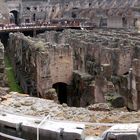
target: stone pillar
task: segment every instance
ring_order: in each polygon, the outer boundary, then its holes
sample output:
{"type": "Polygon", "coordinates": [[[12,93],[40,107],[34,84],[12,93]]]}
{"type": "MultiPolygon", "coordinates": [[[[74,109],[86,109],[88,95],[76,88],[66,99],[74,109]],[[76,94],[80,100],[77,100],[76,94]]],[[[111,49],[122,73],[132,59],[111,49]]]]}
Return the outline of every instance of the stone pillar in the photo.
{"type": "Polygon", "coordinates": [[[134,59],[132,63],[132,79],[131,83],[132,87],[130,88],[132,88],[131,92],[132,96],[132,100],[133,108],[131,109],[136,110],[138,110],[140,107],[140,60],[138,59],[134,59]]]}
{"type": "Polygon", "coordinates": [[[136,22],[136,28],[139,34],[140,30],[140,20],[139,18],[136,22]]]}
{"type": "Polygon", "coordinates": [[[95,103],[104,103],[105,101],[104,92],[105,94],[106,86],[106,81],[104,77],[100,75],[98,76],[96,76],[95,81],[95,103]]]}

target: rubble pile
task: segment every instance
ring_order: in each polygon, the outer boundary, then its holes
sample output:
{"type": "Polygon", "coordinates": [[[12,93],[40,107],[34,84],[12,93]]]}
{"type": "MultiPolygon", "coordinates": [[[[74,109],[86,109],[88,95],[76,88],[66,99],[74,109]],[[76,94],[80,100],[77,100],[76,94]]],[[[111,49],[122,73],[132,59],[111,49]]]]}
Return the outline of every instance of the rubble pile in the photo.
{"type": "Polygon", "coordinates": [[[29,97],[29,96],[25,94],[21,94],[14,92],[10,92],[9,96],[7,96],[7,99],[3,101],[1,101],[0,106],[0,110],[4,112],[17,114],[26,115],[36,116],[41,117],[46,116],[49,114],[51,117],[51,119],[60,120],[70,121],[85,122],[90,124],[91,123],[130,123],[140,122],[140,117],[139,119],[140,112],[127,112],[129,111],[125,108],[115,109],[113,108],[109,111],[99,111],[89,110],[88,108],[84,108],[80,107],[79,108],[73,107],[69,107],[65,104],[58,104],[51,100],[41,99],[42,98],[29,97]]]}
{"type": "Polygon", "coordinates": [[[42,99],[33,97],[29,97],[29,95],[16,93],[17,92],[10,92],[3,101],[0,101],[0,111],[2,114],[7,113],[30,116],[35,117],[43,117],[43,118],[48,115],[50,115],[52,120],[56,120],[69,121],[74,121],[84,123],[86,124],[85,133],[87,135],[92,135],[97,136],[101,135],[104,131],[111,127],[112,126],[107,124],[112,124],[112,125],[116,123],[139,123],[140,121],[139,114],[140,116],[140,111],[136,112],[128,112],[126,108],[114,109],[113,107],[110,111],[104,110],[106,111],[98,111],[90,110],[87,108],[81,108],[69,107],[65,104],[60,105],[51,100],[42,99]],[[101,123],[101,125],[96,125],[93,123],[101,123]],[[102,123],[106,123],[107,125],[102,125],[102,123]]]}

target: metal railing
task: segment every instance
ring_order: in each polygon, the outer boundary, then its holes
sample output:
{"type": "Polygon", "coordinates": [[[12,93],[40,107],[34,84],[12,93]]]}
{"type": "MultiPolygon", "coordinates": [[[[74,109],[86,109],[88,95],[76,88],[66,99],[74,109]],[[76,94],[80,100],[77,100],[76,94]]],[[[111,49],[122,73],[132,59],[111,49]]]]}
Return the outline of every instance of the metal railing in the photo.
{"type": "Polygon", "coordinates": [[[39,140],[39,131],[40,127],[46,120],[50,120],[50,115],[47,115],[40,123],[37,127],[37,140],[39,140]]]}

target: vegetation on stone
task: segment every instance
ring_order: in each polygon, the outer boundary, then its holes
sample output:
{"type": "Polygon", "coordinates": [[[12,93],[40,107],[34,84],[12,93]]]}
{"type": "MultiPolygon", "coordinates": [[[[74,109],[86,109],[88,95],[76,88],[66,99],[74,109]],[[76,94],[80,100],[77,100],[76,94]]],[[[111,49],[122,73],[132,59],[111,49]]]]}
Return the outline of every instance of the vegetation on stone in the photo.
{"type": "Polygon", "coordinates": [[[9,86],[11,91],[15,91],[18,92],[23,93],[23,91],[17,83],[17,82],[14,76],[14,72],[10,61],[8,57],[5,56],[5,60],[6,72],[7,77],[9,86]]]}

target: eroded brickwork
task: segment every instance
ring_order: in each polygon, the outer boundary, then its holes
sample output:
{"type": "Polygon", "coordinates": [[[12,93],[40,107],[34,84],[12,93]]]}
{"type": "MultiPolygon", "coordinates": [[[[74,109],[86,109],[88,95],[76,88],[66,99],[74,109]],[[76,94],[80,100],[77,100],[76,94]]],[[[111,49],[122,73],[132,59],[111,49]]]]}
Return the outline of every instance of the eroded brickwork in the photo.
{"type": "Polygon", "coordinates": [[[74,26],[76,25],[81,26],[85,25],[95,27],[121,28],[135,29],[140,27],[140,19],[139,4],[140,6],[139,0],[119,0],[121,1],[115,0],[109,0],[111,1],[105,0],[56,0],[3,0],[0,3],[0,19],[2,19],[0,22],[8,24],[10,23],[14,23],[18,25],[33,24],[37,24],[42,25],[43,23],[50,24],[55,24],[55,23],[65,26],[68,24],[74,26]]]}
{"type": "MultiPolygon", "coordinates": [[[[38,38],[34,39],[26,37],[20,34],[10,34],[10,46],[12,54],[14,54],[14,61],[21,59],[19,64],[18,62],[15,67],[22,66],[21,72],[25,70],[26,71],[28,70],[27,74],[31,76],[28,76],[29,82],[36,90],[37,94],[45,98],[45,95],[47,95],[47,90],[57,83],[65,83],[67,91],[66,103],[71,106],[86,106],[90,104],[104,102],[111,102],[113,106],[120,107],[125,105],[129,108],[133,110],[139,109],[139,54],[138,56],[139,48],[139,35],[130,33],[125,31],[105,31],[101,30],[87,31],[69,30],[65,30],[67,31],[59,32],[51,31],[38,35],[38,38]],[[25,57],[22,57],[24,53],[25,57]],[[31,80],[34,76],[35,78],[31,80]]],[[[59,87],[53,86],[57,89],[59,87]]],[[[61,96],[65,95],[63,93],[61,96]]]]}
{"type": "Polygon", "coordinates": [[[6,82],[5,79],[6,81],[5,77],[6,79],[5,74],[5,70],[4,57],[4,47],[2,43],[0,41],[0,85],[1,87],[5,86],[6,82]]]}
{"type": "Polygon", "coordinates": [[[10,34],[9,45],[10,43],[9,47],[16,75],[17,78],[20,84],[26,93],[28,93],[32,95],[37,95],[46,98],[48,90],[56,83],[63,83],[70,84],[72,77],[73,66],[72,51],[71,47],[68,45],[63,44],[61,45],[56,45],[49,43],[47,43],[43,40],[37,39],[33,39],[29,37],[26,37],[22,34],[18,33],[16,34],[10,34]]]}

